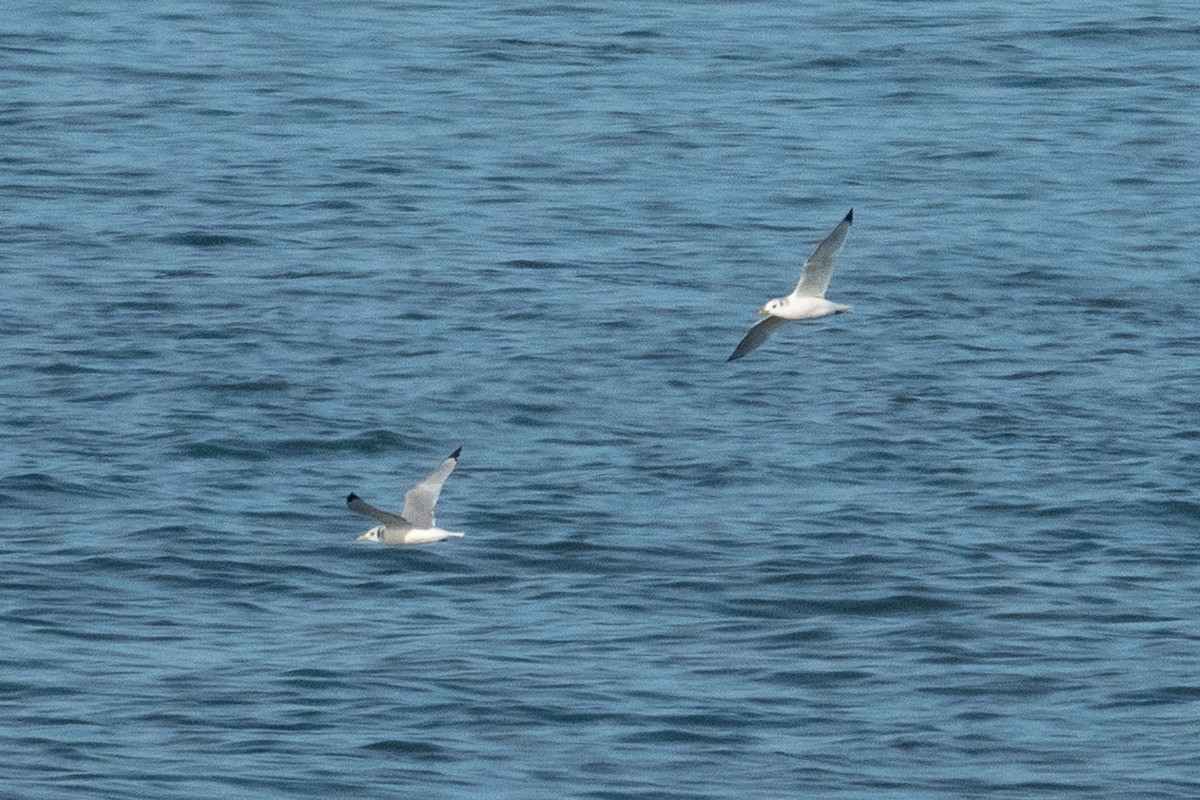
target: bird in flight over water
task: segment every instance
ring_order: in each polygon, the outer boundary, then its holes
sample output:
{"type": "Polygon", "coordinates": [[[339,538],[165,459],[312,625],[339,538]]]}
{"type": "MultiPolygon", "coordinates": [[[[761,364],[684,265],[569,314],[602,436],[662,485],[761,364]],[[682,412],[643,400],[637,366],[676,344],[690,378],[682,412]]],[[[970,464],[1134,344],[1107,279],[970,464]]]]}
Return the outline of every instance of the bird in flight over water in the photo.
{"type": "Polygon", "coordinates": [[[444,530],[437,528],[434,511],[442,486],[455,467],[461,452],[461,447],[456,450],[425,478],[406,492],[403,513],[399,515],[378,509],[368,504],[352,492],[347,498],[347,506],[351,511],[374,519],[381,523],[357,537],[359,541],[368,541],[391,545],[427,544],[451,537],[463,537],[464,533],[444,530]]]}
{"type": "Polygon", "coordinates": [[[802,274],[793,292],[789,295],[769,300],[758,312],[765,317],[753,326],[741,340],[728,360],[733,361],[746,355],[758,347],[777,329],[790,320],[813,319],[850,310],[851,306],[834,303],[824,298],[832,273],[834,255],[842,245],[853,222],[853,208],[817,247],[805,262],[802,274]]]}

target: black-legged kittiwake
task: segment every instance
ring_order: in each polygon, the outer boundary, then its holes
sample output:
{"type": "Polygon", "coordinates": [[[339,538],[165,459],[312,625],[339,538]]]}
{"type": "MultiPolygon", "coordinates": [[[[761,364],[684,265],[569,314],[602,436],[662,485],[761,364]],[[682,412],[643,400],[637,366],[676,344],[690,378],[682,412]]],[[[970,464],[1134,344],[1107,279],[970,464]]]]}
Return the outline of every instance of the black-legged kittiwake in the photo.
{"type": "Polygon", "coordinates": [[[850,310],[851,306],[834,303],[825,299],[824,295],[831,278],[834,255],[844,242],[853,220],[853,208],[817,247],[805,262],[801,278],[790,295],[769,300],[758,312],[766,317],[756,324],[746,333],[728,360],[736,360],[746,355],[758,347],[778,328],[790,320],[813,319],[850,310]]]}
{"type": "Polygon", "coordinates": [[[407,491],[402,514],[398,515],[378,509],[368,504],[352,492],[347,498],[347,507],[353,512],[373,518],[381,523],[357,537],[361,541],[371,541],[391,545],[406,545],[431,543],[450,537],[463,537],[464,533],[442,530],[436,526],[434,511],[442,486],[456,465],[462,448],[459,447],[423,480],[407,491]]]}

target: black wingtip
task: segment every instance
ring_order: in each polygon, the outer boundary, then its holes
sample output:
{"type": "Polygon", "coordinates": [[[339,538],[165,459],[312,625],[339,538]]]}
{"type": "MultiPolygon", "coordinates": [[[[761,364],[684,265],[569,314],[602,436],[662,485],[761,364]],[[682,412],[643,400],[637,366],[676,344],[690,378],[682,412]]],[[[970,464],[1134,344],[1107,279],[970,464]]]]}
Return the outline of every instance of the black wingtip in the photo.
{"type": "Polygon", "coordinates": [[[349,504],[355,500],[359,498],[355,493],[351,492],[346,499],[346,503],[349,504]]]}
{"type": "Polygon", "coordinates": [[[732,353],[727,360],[727,363],[741,358],[743,354],[737,352],[732,353]]]}
{"type": "Polygon", "coordinates": [[[454,459],[458,459],[461,453],[462,448],[460,445],[448,458],[454,459]]]}
{"type": "Polygon", "coordinates": [[[852,207],[846,216],[845,216],[843,221],[849,223],[853,224],[853,209],[852,207]]]}

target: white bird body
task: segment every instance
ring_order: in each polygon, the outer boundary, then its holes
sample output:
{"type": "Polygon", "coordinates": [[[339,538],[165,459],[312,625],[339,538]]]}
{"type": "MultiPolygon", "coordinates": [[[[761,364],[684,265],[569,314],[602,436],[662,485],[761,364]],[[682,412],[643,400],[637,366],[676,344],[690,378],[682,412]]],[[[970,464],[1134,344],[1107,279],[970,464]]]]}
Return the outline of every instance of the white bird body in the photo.
{"type": "Polygon", "coordinates": [[[390,529],[385,525],[379,525],[374,527],[357,537],[357,541],[371,541],[391,545],[411,545],[432,543],[452,537],[464,537],[464,532],[449,531],[438,528],[418,529],[410,528],[406,529],[400,526],[394,526],[390,529]]]}
{"type": "Polygon", "coordinates": [[[732,361],[744,356],[758,347],[777,329],[788,321],[814,319],[850,310],[851,306],[826,300],[824,296],[831,278],[834,255],[843,243],[853,222],[853,208],[806,259],[801,277],[791,294],[769,300],[759,311],[765,318],[756,323],[743,337],[728,360],[732,361]]]}
{"type": "Polygon", "coordinates": [[[406,492],[403,514],[398,515],[373,507],[352,492],[347,498],[347,507],[352,511],[375,519],[381,523],[357,537],[358,541],[370,541],[390,545],[411,545],[432,543],[451,537],[462,537],[465,533],[445,530],[437,527],[434,511],[442,486],[456,465],[461,451],[461,446],[423,480],[406,492]]]}
{"type": "Polygon", "coordinates": [[[832,302],[822,297],[803,296],[794,293],[790,295],[769,301],[760,313],[767,314],[789,320],[795,320],[814,319],[850,310],[851,306],[832,302]]]}

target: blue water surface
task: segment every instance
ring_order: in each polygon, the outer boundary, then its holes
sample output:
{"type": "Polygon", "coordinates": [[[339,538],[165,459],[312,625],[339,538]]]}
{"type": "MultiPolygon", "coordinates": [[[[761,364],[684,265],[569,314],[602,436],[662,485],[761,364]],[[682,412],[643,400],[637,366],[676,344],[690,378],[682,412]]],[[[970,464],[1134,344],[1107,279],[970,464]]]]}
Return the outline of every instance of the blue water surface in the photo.
{"type": "Polygon", "coordinates": [[[106,798],[1172,798],[1200,796],[1200,370],[1200,23],[1190,2],[1052,3],[851,0],[845,3],[195,2],[7,5],[0,34],[0,798],[106,798]],[[784,328],[745,360],[725,361],[765,300],[791,290],[805,254],[852,207],[856,218],[828,294],[852,312],[784,328]],[[353,541],[370,523],[343,508],[349,490],[398,511],[404,490],[461,444],[463,460],[443,491],[438,522],[467,536],[424,548],[379,548],[353,541]]]}

